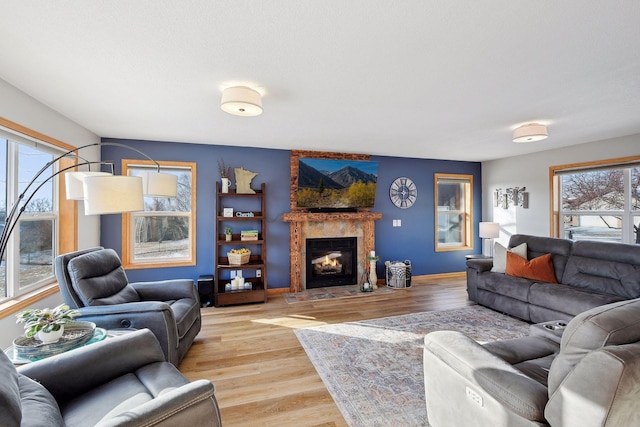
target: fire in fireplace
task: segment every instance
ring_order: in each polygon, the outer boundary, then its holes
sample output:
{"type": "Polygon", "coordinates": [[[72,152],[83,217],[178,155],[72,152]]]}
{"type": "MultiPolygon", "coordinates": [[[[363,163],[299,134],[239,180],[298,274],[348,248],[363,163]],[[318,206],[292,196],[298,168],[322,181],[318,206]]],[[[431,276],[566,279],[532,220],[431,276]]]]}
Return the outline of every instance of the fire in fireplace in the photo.
{"type": "Polygon", "coordinates": [[[346,237],[344,238],[328,238],[306,239],[306,258],[307,262],[306,275],[306,288],[317,288],[324,287],[357,284],[357,237],[346,237]]]}

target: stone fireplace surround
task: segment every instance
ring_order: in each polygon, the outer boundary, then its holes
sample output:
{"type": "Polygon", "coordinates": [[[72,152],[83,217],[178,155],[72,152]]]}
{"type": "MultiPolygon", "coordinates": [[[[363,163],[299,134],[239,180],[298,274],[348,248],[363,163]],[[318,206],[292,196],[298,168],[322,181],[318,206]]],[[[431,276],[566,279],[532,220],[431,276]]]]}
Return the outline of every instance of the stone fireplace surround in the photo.
{"type": "Polygon", "coordinates": [[[291,212],[283,214],[283,221],[289,223],[290,233],[289,249],[290,253],[290,292],[298,292],[306,289],[306,266],[305,262],[306,254],[305,238],[342,237],[357,237],[357,277],[361,278],[368,269],[368,263],[365,258],[375,247],[375,232],[374,221],[382,219],[382,213],[366,211],[313,213],[297,207],[296,196],[298,185],[298,162],[300,158],[310,157],[334,159],[370,160],[370,155],[362,154],[308,151],[302,150],[292,150],[290,156],[290,204],[291,212]]]}
{"type": "Polygon", "coordinates": [[[306,289],[306,246],[305,242],[307,238],[352,237],[357,237],[357,266],[358,278],[362,277],[367,270],[368,264],[366,257],[375,247],[375,230],[374,221],[382,219],[382,214],[377,212],[321,213],[299,212],[291,212],[283,214],[283,221],[288,222],[290,229],[290,292],[298,292],[306,289]]]}

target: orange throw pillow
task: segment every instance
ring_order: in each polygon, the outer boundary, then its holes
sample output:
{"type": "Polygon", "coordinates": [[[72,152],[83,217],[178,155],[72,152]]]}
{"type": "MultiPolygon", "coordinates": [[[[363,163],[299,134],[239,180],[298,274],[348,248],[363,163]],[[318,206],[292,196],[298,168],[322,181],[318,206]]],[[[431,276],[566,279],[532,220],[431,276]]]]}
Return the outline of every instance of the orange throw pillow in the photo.
{"type": "Polygon", "coordinates": [[[549,283],[558,283],[556,278],[551,256],[551,254],[546,254],[528,261],[512,252],[507,252],[507,260],[505,273],[508,275],[542,281],[549,283]]]}

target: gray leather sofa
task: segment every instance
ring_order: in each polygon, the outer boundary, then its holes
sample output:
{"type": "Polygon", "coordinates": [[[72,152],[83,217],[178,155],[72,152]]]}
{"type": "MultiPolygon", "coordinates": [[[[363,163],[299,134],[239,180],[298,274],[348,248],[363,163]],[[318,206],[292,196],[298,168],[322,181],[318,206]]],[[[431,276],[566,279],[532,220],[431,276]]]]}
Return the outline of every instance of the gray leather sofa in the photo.
{"type": "Polygon", "coordinates": [[[460,332],[450,331],[432,332],[425,337],[424,368],[426,403],[429,423],[434,427],[525,427],[541,426],[564,427],[640,426],[640,411],[637,406],[640,395],[640,298],[597,307],[576,316],[566,326],[560,344],[542,334],[481,345],[460,332]]]}
{"type": "Polygon", "coordinates": [[[633,245],[593,241],[572,241],[563,239],[523,235],[513,235],[509,242],[509,249],[526,242],[528,260],[548,253],[552,254],[552,262],[558,283],[554,284],[507,275],[499,272],[492,272],[493,259],[467,259],[467,291],[470,299],[498,311],[509,314],[534,323],[539,323],[554,320],[567,320],[582,312],[601,305],[640,297],[640,245],[633,245]]]}
{"type": "Polygon", "coordinates": [[[188,381],[172,364],[166,362],[157,340],[146,328],[72,350],[65,353],[15,368],[4,352],[0,352],[0,426],[5,427],[49,426],[83,427],[90,426],[207,426],[216,427],[221,425],[219,409],[215,398],[213,385],[207,380],[188,381]]]}
{"type": "Polygon", "coordinates": [[[167,360],[177,366],[186,354],[201,328],[201,317],[199,295],[192,279],[166,280],[162,281],[129,283],[119,257],[115,251],[98,247],[59,255],[55,261],[55,271],[61,294],[66,304],[80,311],[79,320],[94,322],[98,326],[107,329],[129,328],[138,329],[147,328],[152,331],[158,340],[167,360]]]}

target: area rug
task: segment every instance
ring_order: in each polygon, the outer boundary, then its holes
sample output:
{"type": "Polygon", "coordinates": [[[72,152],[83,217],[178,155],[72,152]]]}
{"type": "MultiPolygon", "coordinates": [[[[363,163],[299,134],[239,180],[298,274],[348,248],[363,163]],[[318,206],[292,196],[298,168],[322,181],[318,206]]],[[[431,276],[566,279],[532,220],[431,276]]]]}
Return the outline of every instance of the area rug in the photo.
{"type": "Polygon", "coordinates": [[[372,292],[361,292],[358,285],[347,285],[345,286],[337,286],[309,289],[304,291],[293,293],[284,293],[283,295],[287,303],[291,303],[313,301],[336,298],[364,297],[365,296],[389,293],[396,291],[392,288],[384,286],[380,286],[372,292]]]}
{"type": "Polygon", "coordinates": [[[520,337],[528,334],[529,324],[477,305],[460,309],[420,313],[362,321],[320,326],[294,331],[348,424],[352,427],[369,426],[383,427],[396,426],[428,426],[423,378],[423,350],[424,336],[433,330],[454,330],[462,332],[481,342],[520,337]]]}

